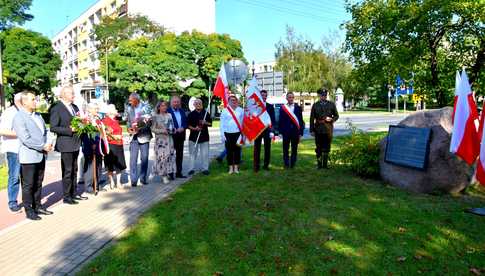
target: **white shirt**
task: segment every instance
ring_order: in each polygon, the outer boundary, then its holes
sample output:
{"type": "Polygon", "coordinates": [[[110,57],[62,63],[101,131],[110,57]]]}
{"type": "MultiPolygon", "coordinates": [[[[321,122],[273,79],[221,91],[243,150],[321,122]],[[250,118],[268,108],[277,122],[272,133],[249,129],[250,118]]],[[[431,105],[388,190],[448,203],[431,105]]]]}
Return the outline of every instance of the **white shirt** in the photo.
{"type": "Polygon", "coordinates": [[[179,128],[182,128],[182,120],[180,112],[180,109],[173,109],[173,112],[174,114],[179,128]]]}
{"type": "MultiPolygon", "coordinates": [[[[220,128],[222,137],[224,137],[224,132],[231,133],[235,133],[240,132],[240,130],[237,125],[233,118],[233,117],[226,108],[221,114],[220,121],[220,128]]],[[[241,107],[237,107],[234,111],[234,113],[238,121],[240,126],[242,127],[243,122],[244,112],[242,108],[241,107]]]]}
{"type": "MultiPolygon", "coordinates": [[[[15,106],[11,106],[4,111],[0,120],[0,129],[11,130],[13,131],[13,119],[16,114],[18,111],[16,107],[15,106]]],[[[13,138],[2,136],[1,150],[3,153],[10,152],[14,153],[18,153],[19,148],[20,144],[18,139],[17,138],[13,138]]]]}
{"type": "Polygon", "coordinates": [[[287,104],[288,110],[292,112],[293,114],[294,112],[294,104],[289,105],[291,104],[287,104]]]}
{"type": "Polygon", "coordinates": [[[31,113],[30,113],[32,118],[36,124],[43,133],[45,133],[45,126],[43,121],[39,114],[35,113],[37,112],[33,112],[31,113]]]}
{"type": "Polygon", "coordinates": [[[67,108],[71,114],[71,115],[75,116],[75,111],[71,103],[67,103],[61,100],[61,101],[67,108]]]}

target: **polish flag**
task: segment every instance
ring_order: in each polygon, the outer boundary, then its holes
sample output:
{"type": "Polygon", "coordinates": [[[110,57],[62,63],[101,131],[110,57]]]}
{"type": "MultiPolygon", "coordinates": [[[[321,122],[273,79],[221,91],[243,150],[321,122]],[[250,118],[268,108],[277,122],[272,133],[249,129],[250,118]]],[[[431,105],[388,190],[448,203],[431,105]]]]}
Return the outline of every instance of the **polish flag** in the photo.
{"type": "Polygon", "coordinates": [[[250,83],[246,95],[247,101],[244,114],[243,125],[243,133],[246,138],[250,142],[254,141],[266,128],[271,126],[271,119],[266,109],[266,105],[262,97],[258,87],[257,81],[254,76],[250,83]]]}
{"type": "Polygon", "coordinates": [[[485,101],[483,106],[480,118],[480,127],[479,134],[482,142],[481,144],[479,156],[477,164],[476,173],[476,178],[480,184],[485,185],[485,138],[482,136],[485,134],[483,130],[483,125],[485,121],[485,109],[484,111],[485,105],[485,101]]]}
{"type": "Polygon", "coordinates": [[[461,77],[458,70],[456,71],[455,84],[454,102],[454,106],[452,116],[452,122],[454,122],[454,115],[456,110],[456,106],[458,98],[458,94],[459,86],[461,81],[461,77]]]}
{"type": "Polygon", "coordinates": [[[453,127],[450,148],[450,152],[454,153],[463,159],[467,163],[472,166],[480,152],[480,146],[477,128],[478,122],[478,115],[477,108],[465,70],[463,70],[460,83],[458,88],[457,95],[456,106],[453,119],[453,127]]]}
{"type": "Polygon", "coordinates": [[[227,80],[224,64],[222,64],[213,90],[213,95],[218,97],[221,98],[223,102],[224,108],[227,107],[228,102],[229,90],[229,86],[227,80]]]}

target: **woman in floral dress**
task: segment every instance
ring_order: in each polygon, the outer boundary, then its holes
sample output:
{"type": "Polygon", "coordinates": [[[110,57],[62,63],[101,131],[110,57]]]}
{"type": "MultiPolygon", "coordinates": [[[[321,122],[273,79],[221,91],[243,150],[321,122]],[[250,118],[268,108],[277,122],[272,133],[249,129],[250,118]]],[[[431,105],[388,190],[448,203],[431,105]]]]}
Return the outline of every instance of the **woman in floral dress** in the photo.
{"type": "Polygon", "coordinates": [[[153,175],[160,175],[164,184],[169,183],[168,175],[175,173],[176,169],[175,158],[175,151],[171,135],[174,129],[173,121],[171,115],[167,111],[168,104],[164,101],[160,101],[157,105],[154,116],[152,118],[151,130],[155,135],[155,156],[156,158],[153,170],[153,175]]]}

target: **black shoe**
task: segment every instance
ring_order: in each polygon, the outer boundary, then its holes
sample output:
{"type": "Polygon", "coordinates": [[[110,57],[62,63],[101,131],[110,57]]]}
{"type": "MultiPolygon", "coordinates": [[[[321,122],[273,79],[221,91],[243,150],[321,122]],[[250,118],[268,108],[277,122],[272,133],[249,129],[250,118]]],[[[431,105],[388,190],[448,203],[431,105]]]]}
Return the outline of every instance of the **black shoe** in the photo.
{"type": "Polygon", "coordinates": [[[202,173],[202,174],[207,176],[208,175],[211,173],[207,170],[204,170],[202,173]]]}
{"type": "Polygon", "coordinates": [[[132,182],[131,185],[133,187],[137,187],[137,182],[132,182]]]}
{"type": "Polygon", "coordinates": [[[26,217],[27,219],[36,221],[37,220],[41,220],[41,217],[39,216],[34,212],[28,212],[26,215],[26,217]]]}
{"type": "Polygon", "coordinates": [[[183,175],[180,173],[181,174],[176,174],[176,178],[187,178],[187,177],[183,175]]]}
{"type": "Polygon", "coordinates": [[[63,199],[63,203],[71,205],[75,205],[79,203],[78,202],[74,200],[69,198],[70,199],[63,199]]]}
{"type": "Polygon", "coordinates": [[[172,173],[169,174],[169,179],[171,180],[175,180],[174,174],[172,173]]]}
{"type": "Polygon", "coordinates": [[[222,163],[223,161],[223,159],[218,157],[216,159],[218,163],[222,163]]]}
{"type": "Polygon", "coordinates": [[[48,210],[45,208],[39,208],[36,210],[34,211],[39,215],[52,215],[53,213],[53,212],[48,210]]]}
{"type": "Polygon", "coordinates": [[[188,173],[188,175],[192,175],[196,172],[194,170],[190,170],[188,173]]]}
{"type": "Polygon", "coordinates": [[[263,166],[263,170],[269,171],[269,169],[270,171],[269,166],[263,166]]]}
{"type": "Polygon", "coordinates": [[[18,205],[12,205],[14,206],[9,206],[9,211],[12,213],[17,213],[21,212],[21,207],[18,205]]]}
{"type": "Polygon", "coordinates": [[[88,197],[80,195],[75,196],[73,199],[78,200],[87,200],[88,198],[88,197]]]}

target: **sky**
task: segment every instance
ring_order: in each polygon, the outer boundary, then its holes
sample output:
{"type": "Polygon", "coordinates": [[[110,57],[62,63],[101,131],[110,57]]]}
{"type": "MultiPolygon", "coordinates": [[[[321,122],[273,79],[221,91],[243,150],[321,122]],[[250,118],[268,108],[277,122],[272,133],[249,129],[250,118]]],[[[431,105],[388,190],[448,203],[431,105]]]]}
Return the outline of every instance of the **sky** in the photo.
{"type": "MultiPolygon", "coordinates": [[[[293,27],[297,33],[308,39],[312,40],[316,45],[321,45],[322,36],[333,37],[336,42],[344,39],[345,33],[340,27],[341,23],[350,19],[350,15],[345,11],[344,0],[216,0],[216,32],[229,34],[232,38],[240,40],[246,57],[249,62],[255,61],[256,63],[274,60],[275,45],[285,34],[287,25],[293,27]]],[[[55,35],[98,0],[34,0],[30,12],[34,16],[33,20],[25,24],[24,27],[41,33],[51,38],[55,35]]],[[[164,0],[168,2],[177,0],[164,0]]]]}

